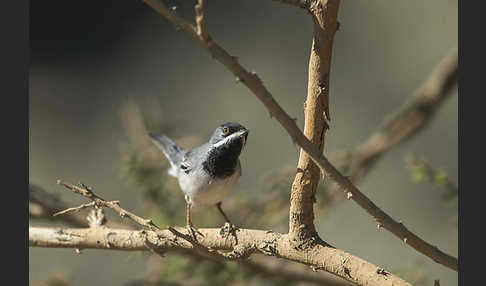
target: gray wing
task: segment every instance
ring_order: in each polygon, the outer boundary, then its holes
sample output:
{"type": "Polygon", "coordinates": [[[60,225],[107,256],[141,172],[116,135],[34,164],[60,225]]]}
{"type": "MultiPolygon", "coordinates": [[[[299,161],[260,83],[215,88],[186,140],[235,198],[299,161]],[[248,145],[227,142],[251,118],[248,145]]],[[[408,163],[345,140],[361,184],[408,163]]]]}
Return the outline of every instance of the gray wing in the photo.
{"type": "Polygon", "coordinates": [[[208,144],[207,143],[200,146],[194,148],[184,153],[180,162],[180,169],[186,173],[187,174],[197,169],[203,168],[202,167],[202,163],[207,155],[208,144]]]}
{"type": "Polygon", "coordinates": [[[160,134],[148,133],[154,143],[164,154],[170,163],[171,167],[168,171],[168,174],[174,177],[178,177],[178,170],[182,160],[185,151],[172,140],[164,134],[160,134]]]}

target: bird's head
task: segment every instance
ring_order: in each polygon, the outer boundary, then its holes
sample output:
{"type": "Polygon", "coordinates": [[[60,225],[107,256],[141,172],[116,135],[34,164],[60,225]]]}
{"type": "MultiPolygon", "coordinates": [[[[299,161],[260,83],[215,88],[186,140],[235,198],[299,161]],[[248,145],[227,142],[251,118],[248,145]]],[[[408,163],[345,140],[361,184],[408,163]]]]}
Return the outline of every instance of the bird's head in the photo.
{"type": "Polygon", "coordinates": [[[245,146],[248,136],[249,130],[240,124],[236,123],[229,122],[221,125],[215,130],[210,140],[212,147],[216,148],[221,147],[240,146],[241,150],[245,146]]]}

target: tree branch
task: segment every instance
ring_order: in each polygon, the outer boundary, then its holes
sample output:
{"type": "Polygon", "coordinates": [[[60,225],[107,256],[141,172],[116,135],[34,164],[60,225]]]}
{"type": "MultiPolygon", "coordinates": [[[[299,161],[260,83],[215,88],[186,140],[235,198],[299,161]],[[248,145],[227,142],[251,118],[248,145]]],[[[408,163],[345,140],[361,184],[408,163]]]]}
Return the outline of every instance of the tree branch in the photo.
{"type": "MultiPolygon", "coordinates": [[[[326,120],[330,120],[329,109],[329,85],[332,49],[334,35],[337,30],[337,17],[340,0],[331,0],[329,1],[315,1],[309,10],[313,14],[314,24],[314,34],[309,63],[308,88],[307,98],[305,104],[305,115],[304,134],[322,153],[325,142],[325,133],[328,128],[326,120]]],[[[293,183],[290,200],[289,233],[296,245],[304,245],[317,235],[314,224],[314,215],[313,206],[315,202],[315,194],[320,178],[321,171],[305,151],[301,149],[296,175],[293,183]]]]}
{"type": "Polygon", "coordinates": [[[297,143],[315,162],[326,176],[336,182],[343,191],[360,206],[364,209],[377,221],[379,225],[391,232],[413,248],[437,262],[456,271],[458,270],[458,259],[441,251],[435,246],[428,243],[407,229],[403,224],[396,221],[378,207],[332,165],[316,146],[311,143],[300,130],[297,126],[295,121],[284,111],[265,87],[256,73],[250,73],[222,48],[208,36],[208,38],[204,38],[197,34],[196,28],[191,24],[166,7],[160,0],[145,0],[143,1],[156,10],[160,14],[180,28],[191,36],[197,39],[201,45],[207,49],[215,59],[219,61],[227,68],[244,84],[253,92],[269,111],[271,116],[276,118],[282,126],[289,134],[295,143],[297,143]]]}
{"type": "MultiPolygon", "coordinates": [[[[315,284],[342,285],[328,278],[318,277],[314,277],[287,270],[272,270],[259,263],[246,260],[239,260],[239,263],[244,267],[265,275],[270,276],[278,272],[279,276],[283,276],[292,281],[303,281],[315,284]]],[[[67,208],[63,211],[59,211],[54,215],[66,214],[81,208],[99,206],[103,206],[111,208],[120,214],[125,214],[130,213],[123,209],[117,209],[110,207],[114,204],[119,206],[119,202],[117,201],[108,202],[102,199],[85,186],[80,187],[64,182],[58,181],[58,183],[71,190],[85,197],[92,199],[97,198],[97,202],[96,200],[90,203],[80,205],[79,207],[67,208]]],[[[234,256],[235,252],[222,255],[221,253],[210,251],[198,244],[194,244],[198,251],[199,252],[189,251],[184,248],[184,253],[194,256],[202,257],[216,261],[220,261],[223,259],[230,259],[234,260],[234,256]]],[[[187,240],[192,240],[192,238],[180,232],[173,228],[168,228],[172,233],[187,240]]],[[[149,221],[133,214],[129,217],[135,221],[142,222],[141,225],[146,226],[144,222],[149,221]]],[[[152,251],[157,253],[157,251],[151,248],[152,251]]],[[[68,216],[60,216],[63,217],[70,217],[68,216]]]]}
{"type": "Polygon", "coordinates": [[[458,73],[458,53],[457,48],[453,48],[441,61],[421,87],[416,90],[404,105],[397,110],[388,115],[385,119],[382,126],[366,140],[359,145],[357,149],[357,163],[360,171],[353,177],[362,177],[369,171],[380,157],[397,144],[405,142],[425,128],[435,115],[437,111],[446,98],[450,95],[453,89],[457,85],[458,73]]]}
{"type": "Polygon", "coordinates": [[[381,269],[359,258],[332,247],[319,240],[304,250],[294,247],[288,235],[280,234],[273,231],[238,229],[236,234],[238,238],[222,234],[220,229],[198,229],[199,237],[193,237],[187,228],[177,229],[170,227],[166,230],[162,230],[153,224],[150,219],[145,219],[119,207],[118,203],[109,202],[101,198],[92,191],[93,190],[80,182],[81,187],[57,180],[59,184],[95,202],[95,207],[107,207],[149,229],[138,231],[114,229],[99,225],[84,229],[43,228],[29,227],[29,245],[40,247],[69,248],[83,249],[90,248],[124,250],[148,250],[159,255],[171,250],[192,250],[209,257],[232,260],[243,260],[256,253],[278,257],[308,265],[317,270],[324,270],[359,285],[368,285],[369,281],[374,281],[380,285],[392,285],[387,283],[393,281],[403,285],[410,285],[396,276],[386,274],[383,279],[383,272],[370,272],[370,269],[381,269]]]}
{"type": "MultiPolygon", "coordinates": [[[[325,270],[358,285],[411,285],[391,274],[379,274],[378,267],[359,258],[340,250],[323,245],[317,244],[305,251],[295,249],[291,244],[288,235],[259,230],[239,229],[238,234],[239,244],[251,246],[254,252],[270,256],[274,256],[305,264],[313,267],[317,270],[325,270]]],[[[132,251],[140,250],[149,251],[154,250],[158,253],[184,249],[194,249],[194,245],[166,230],[153,231],[145,230],[136,231],[132,230],[114,229],[103,227],[80,229],[29,227],[29,246],[34,247],[92,249],[102,249],[132,251]]],[[[199,243],[208,249],[231,251],[236,247],[234,240],[225,238],[220,235],[220,229],[198,229],[204,235],[199,239],[199,243]]],[[[178,230],[184,234],[190,235],[184,227],[178,230]]]]}
{"type": "Polygon", "coordinates": [[[34,184],[29,184],[29,218],[32,219],[48,219],[48,220],[64,222],[71,226],[78,227],[84,227],[88,226],[86,219],[83,215],[78,214],[58,217],[52,217],[53,214],[68,207],[68,205],[56,196],[46,191],[42,188],[34,184]]]}
{"type": "MultiPolygon", "coordinates": [[[[434,70],[415,92],[411,94],[404,104],[387,115],[381,127],[362,142],[350,151],[337,155],[332,158],[340,169],[348,175],[354,183],[358,182],[364,178],[373,168],[376,164],[388,151],[412,138],[423,130],[434,117],[444,101],[453,94],[452,91],[457,84],[458,76],[458,55],[457,48],[454,48],[444,57],[434,70]]],[[[333,194],[332,199],[335,202],[342,200],[344,197],[339,190],[333,194]]]]}

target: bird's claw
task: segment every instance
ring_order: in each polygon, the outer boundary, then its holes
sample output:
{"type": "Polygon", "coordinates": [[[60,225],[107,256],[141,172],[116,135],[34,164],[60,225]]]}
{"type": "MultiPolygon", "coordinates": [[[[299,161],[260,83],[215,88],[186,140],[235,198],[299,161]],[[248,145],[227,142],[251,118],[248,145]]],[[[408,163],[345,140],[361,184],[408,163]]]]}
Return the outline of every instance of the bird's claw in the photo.
{"type": "Polygon", "coordinates": [[[204,237],[204,235],[192,225],[190,224],[186,226],[186,227],[188,231],[192,236],[192,237],[196,242],[197,240],[196,234],[198,234],[203,237],[204,237]]]}
{"type": "Polygon", "coordinates": [[[235,244],[238,244],[238,240],[236,235],[236,231],[239,230],[235,225],[229,222],[225,222],[224,227],[223,225],[220,229],[220,234],[223,238],[227,238],[230,234],[231,235],[235,238],[235,244]]]}

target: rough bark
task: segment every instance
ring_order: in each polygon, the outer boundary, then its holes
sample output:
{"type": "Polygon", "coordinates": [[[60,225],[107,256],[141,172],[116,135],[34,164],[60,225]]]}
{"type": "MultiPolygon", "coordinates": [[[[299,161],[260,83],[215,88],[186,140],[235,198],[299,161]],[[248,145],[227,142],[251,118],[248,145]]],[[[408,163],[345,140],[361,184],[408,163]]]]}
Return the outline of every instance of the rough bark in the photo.
{"type": "MultiPolygon", "coordinates": [[[[333,39],[338,27],[337,17],[340,0],[320,0],[312,3],[309,10],[314,20],[314,33],[309,62],[307,98],[305,102],[305,117],[304,134],[322,153],[325,143],[325,133],[328,128],[326,120],[330,120],[329,107],[329,85],[333,39]]],[[[319,168],[305,151],[301,150],[295,178],[292,187],[290,202],[289,233],[292,239],[299,248],[317,236],[314,224],[314,216],[313,205],[315,201],[315,194],[321,173],[319,168]]]]}
{"type": "MultiPolygon", "coordinates": [[[[379,267],[341,250],[318,243],[304,251],[295,249],[289,239],[288,235],[261,230],[242,229],[238,231],[238,246],[232,236],[224,237],[220,234],[220,229],[199,229],[203,236],[198,236],[198,246],[176,235],[170,230],[151,231],[147,230],[135,231],[102,227],[78,229],[29,227],[29,246],[34,247],[67,248],[81,249],[102,249],[132,251],[142,250],[155,252],[159,254],[182,249],[189,249],[193,251],[200,251],[200,246],[215,251],[229,251],[231,259],[246,259],[247,255],[237,255],[242,253],[249,254],[256,253],[285,259],[311,266],[316,270],[324,270],[358,285],[412,285],[379,267]]],[[[176,230],[185,235],[190,235],[186,228],[181,228],[176,230]]]]}

